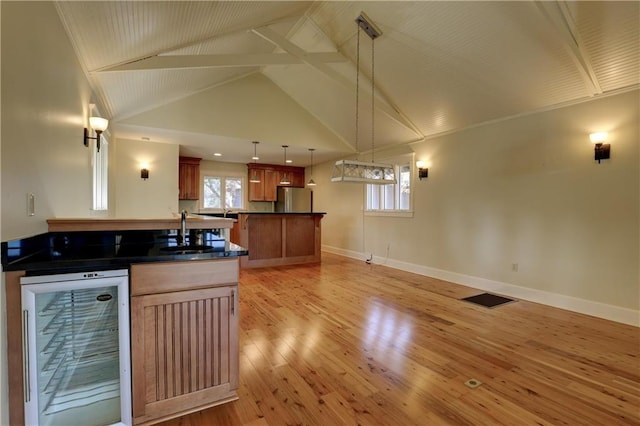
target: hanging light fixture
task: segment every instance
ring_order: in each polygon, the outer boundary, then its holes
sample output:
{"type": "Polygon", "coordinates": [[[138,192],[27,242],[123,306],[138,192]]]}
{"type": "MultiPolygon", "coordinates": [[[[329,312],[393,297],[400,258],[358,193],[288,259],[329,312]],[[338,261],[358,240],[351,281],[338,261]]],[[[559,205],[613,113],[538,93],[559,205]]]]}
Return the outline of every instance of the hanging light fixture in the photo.
{"type": "MultiPolygon", "coordinates": [[[[284,171],[281,179],[279,183],[281,185],[288,185],[291,183],[288,177],[288,175],[286,171],[284,171]]],[[[287,162],[287,158],[286,151],[288,147],[288,145],[282,145],[282,146],[284,150],[284,163],[283,163],[286,167],[287,162]]]]}
{"type": "Polygon", "coordinates": [[[307,186],[316,186],[316,184],[314,180],[313,179],[313,152],[316,150],[312,148],[309,148],[311,158],[310,173],[311,177],[307,183],[307,186]]]}
{"type": "MultiPolygon", "coordinates": [[[[252,174],[250,179],[250,183],[260,183],[260,179],[259,177],[256,169],[253,169],[252,174]]],[[[259,144],[259,141],[251,141],[254,145],[254,154],[252,158],[253,159],[255,165],[259,158],[257,155],[257,144],[259,144]]]]}
{"type": "Polygon", "coordinates": [[[357,36],[356,75],[356,103],[355,126],[355,135],[356,155],[359,154],[358,148],[359,124],[359,86],[360,64],[360,33],[362,29],[372,40],[371,51],[371,89],[372,95],[371,108],[371,144],[372,162],[363,162],[356,160],[340,160],[336,161],[332,174],[331,182],[351,182],[375,184],[396,184],[394,166],[389,164],[379,164],[374,162],[375,148],[374,120],[375,84],[374,42],[382,33],[369,19],[362,11],[355,21],[358,26],[357,36]]]}

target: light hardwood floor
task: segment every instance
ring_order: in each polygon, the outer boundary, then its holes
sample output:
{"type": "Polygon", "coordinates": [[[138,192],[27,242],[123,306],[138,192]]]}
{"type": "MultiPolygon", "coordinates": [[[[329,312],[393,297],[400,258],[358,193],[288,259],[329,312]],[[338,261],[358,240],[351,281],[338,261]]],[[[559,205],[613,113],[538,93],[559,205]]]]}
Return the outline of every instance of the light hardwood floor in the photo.
{"type": "Polygon", "coordinates": [[[164,423],[169,426],[240,425],[540,425],[640,425],[640,328],[629,326],[520,300],[490,310],[458,299],[481,291],[434,279],[324,253],[321,265],[242,270],[240,284],[240,400],[164,423]],[[473,390],[464,384],[472,378],[483,382],[473,390]]]}

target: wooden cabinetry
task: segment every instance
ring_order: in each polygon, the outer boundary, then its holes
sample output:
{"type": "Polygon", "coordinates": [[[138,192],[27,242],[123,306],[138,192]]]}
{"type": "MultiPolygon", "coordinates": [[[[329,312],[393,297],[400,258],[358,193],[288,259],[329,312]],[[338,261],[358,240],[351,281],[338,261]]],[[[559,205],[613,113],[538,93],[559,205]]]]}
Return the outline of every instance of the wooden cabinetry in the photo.
{"type": "Polygon", "coordinates": [[[236,392],[239,380],[238,323],[237,304],[238,258],[207,261],[177,262],[138,264],[131,266],[131,294],[132,400],[134,424],[149,424],[168,419],[237,399],[236,392]]]}
{"type": "Polygon", "coordinates": [[[305,187],[305,171],[303,167],[285,166],[274,165],[254,163],[247,163],[249,179],[255,174],[260,179],[260,183],[249,183],[249,201],[277,201],[277,189],[285,173],[291,184],[285,186],[300,187],[305,187]]]}
{"type": "Polygon", "coordinates": [[[240,260],[241,267],[245,268],[287,265],[309,263],[316,263],[321,261],[321,223],[324,213],[299,213],[294,214],[282,213],[239,213],[238,217],[239,233],[239,245],[248,248],[249,256],[242,256],[240,260]]]}
{"type": "Polygon", "coordinates": [[[199,167],[201,159],[190,157],[179,157],[179,200],[199,200],[199,190],[200,178],[199,167]]]}

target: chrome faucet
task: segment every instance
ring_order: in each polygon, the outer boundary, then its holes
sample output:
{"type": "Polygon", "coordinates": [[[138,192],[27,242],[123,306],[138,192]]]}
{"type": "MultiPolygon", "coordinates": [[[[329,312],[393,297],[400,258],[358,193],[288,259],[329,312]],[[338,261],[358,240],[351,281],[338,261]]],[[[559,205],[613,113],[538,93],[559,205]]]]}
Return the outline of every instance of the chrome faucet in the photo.
{"type": "Polygon", "coordinates": [[[181,225],[179,239],[179,245],[186,245],[186,221],[188,213],[187,210],[182,210],[181,213],[181,225]]]}

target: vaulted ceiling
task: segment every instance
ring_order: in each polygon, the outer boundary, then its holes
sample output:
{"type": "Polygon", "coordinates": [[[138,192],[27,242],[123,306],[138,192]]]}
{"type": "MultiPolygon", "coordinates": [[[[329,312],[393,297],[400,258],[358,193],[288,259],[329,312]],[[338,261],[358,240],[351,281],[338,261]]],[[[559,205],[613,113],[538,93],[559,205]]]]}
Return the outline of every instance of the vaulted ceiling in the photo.
{"type": "Polygon", "coordinates": [[[57,10],[102,107],[102,114],[111,118],[111,128],[117,137],[179,143],[183,154],[211,158],[214,152],[223,153],[222,161],[248,162],[253,152],[252,140],[259,140],[261,162],[281,162],[283,144],[289,145],[288,155],[297,165],[307,165],[310,147],[316,149],[317,160],[331,159],[371,149],[371,86],[375,86],[374,142],[376,150],[412,142],[487,122],[633,89],[640,86],[640,2],[535,2],[267,1],[86,1],[56,2],[57,10]],[[373,42],[362,32],[360,36],[360,73],[356,80],[357,26],[354,20],[363,11],[383,34],[373,42]],[[356,143],[356,90],[359,85],[358,138],[356,143]]]}

